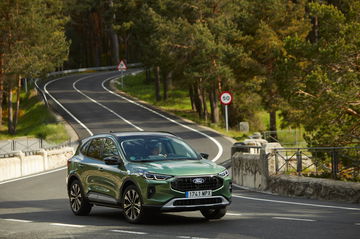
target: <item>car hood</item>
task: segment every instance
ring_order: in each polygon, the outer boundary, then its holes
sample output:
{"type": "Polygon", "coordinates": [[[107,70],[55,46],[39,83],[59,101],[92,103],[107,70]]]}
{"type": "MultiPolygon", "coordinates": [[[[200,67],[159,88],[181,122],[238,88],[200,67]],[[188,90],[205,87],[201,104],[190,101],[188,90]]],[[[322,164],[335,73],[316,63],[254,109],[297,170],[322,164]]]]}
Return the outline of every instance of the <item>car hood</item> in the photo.
{"type": "Polygon", "coordinates": [[[214,163],[208,160],[165,160],[163,161],[158,161],[142,163],[130,163],[130,170],[132,171],[143,170],[149,172],[169,175],[178,176],[202,175],[211,175],[216,174],[226,169],[225,168],[214,163]]]}

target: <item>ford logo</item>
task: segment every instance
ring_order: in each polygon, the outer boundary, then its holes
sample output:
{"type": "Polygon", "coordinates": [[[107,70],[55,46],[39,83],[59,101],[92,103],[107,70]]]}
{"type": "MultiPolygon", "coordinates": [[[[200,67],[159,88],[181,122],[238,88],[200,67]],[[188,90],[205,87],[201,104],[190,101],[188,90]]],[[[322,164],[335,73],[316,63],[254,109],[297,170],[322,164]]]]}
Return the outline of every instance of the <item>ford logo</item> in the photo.
{"type": "Polygon", "coordinates": [[[206,181],[202,178],[196,178],[192,180],[194,182],[192,183],[198,184],[202,184],[206,181]]]}

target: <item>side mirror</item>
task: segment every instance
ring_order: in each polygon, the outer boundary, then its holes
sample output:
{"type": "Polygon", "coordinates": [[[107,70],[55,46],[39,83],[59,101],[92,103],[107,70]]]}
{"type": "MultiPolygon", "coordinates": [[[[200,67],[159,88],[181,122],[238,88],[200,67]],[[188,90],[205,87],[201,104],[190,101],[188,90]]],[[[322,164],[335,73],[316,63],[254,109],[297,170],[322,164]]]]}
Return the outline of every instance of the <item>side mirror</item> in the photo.
{"type": "Polygon", "coordinates": [[[209,155],[209,154],[204,153],[200,153],[200,156],[205,159],[208,159],[209,155]]]}
{"type": "Polygon", "coordinates": [[[122,163],[121,159],[117,156],[108,156],[110,157],[105,157],[104,160],[105,164],[108,165],[121,165],[122,163]]]}

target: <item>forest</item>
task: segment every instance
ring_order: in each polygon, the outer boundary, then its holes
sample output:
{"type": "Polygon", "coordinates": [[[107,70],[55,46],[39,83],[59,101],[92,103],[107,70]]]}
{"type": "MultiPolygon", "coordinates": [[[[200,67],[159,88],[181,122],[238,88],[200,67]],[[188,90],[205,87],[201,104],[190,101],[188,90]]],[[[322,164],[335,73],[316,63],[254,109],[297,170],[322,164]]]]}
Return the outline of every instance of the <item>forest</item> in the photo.
{"type": "Polygon", "coordinates": [[[149,78],[155,86],[156,101],[166,101],[172,89],[179,88],[188,91],[192,109],[197,112],[200,118],[215,123],[219,123],[222,114],[219,99],[220,91],[231,91],[235,99],[229,107],[230,126],[235,127],[241,120],[255,124],[260,120],[255,112],[266,111],[270,120],[268,131],[277,131],[278,114],[283,127],[302,127],[305,131],[304,137],[309,146],[350,146],[360,141],[360,0],[148,0],[0,0],[0,124],[7,124],[8,133],[15,134],[18,117],[23,78],[44,77],[47,72],[64,69],[116,65],[122,58],[128,63],[141,62],[147,70],[149,78]]]}

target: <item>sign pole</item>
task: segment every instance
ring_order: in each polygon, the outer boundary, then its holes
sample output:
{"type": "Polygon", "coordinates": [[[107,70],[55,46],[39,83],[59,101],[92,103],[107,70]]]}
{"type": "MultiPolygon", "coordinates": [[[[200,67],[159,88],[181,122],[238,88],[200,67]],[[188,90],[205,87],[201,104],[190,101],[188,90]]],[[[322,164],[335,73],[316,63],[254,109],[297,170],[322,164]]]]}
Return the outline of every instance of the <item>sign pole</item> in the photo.
{"type": "Polygon", "coordinates": [[[220,96],[220,100],[221,104],[223,104],[225,107],[225,117],[226,131],[230,130],[229,129],[228,120],[228,105],[232,103],[233,97],[231,93],[227,91],[223,91],[225,92],[222,92],[220,96]]]}
{"type": "Polygon", "coordinates": [[[124,71],[128,70],[127,69],[127,67],[124,61],[125,60],[121,60],[118,66],[117,67],[118,71],[122,72],[121,73],[121,86],[123,90],[124,86],[124,78],[123,80],[124,75],[124,71]]]}
{"type": "Polygon", "coordinates": [[[228,105],[225,105],[225,114],[226,128],[227,133],[228,131],[228,105]]]}
{"type": "Polygon", "coordinates": [[[124,78],[123,72],[125,71],[121,70],[121,86],[123,90],[124,88],[124,83],[123,76],[124,78]]]}

